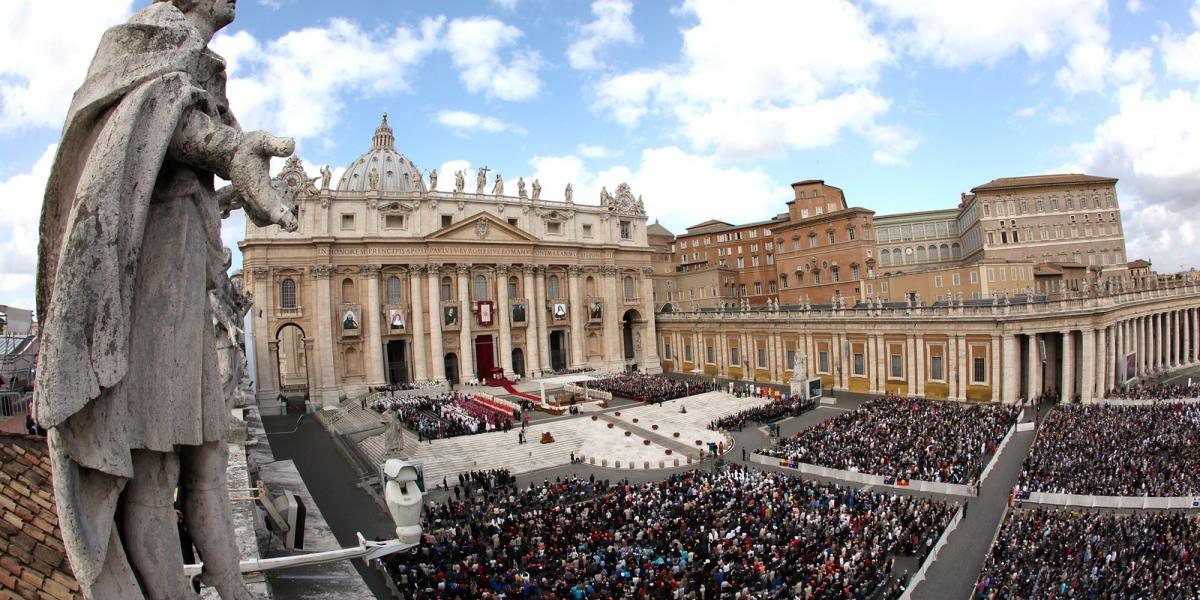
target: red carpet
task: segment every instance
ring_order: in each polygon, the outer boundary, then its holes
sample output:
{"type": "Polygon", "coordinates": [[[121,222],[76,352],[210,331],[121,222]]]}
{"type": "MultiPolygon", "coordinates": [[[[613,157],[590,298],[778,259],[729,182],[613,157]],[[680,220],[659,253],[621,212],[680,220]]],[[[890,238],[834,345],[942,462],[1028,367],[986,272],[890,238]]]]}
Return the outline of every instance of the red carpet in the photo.
{"type": "Polygon", "coordinates": [[[535,396],[517,391],[512,385],[511,383],[505,380],[494,380],[492,384],[493,386],[500,387],[506,390],[510,394],[537,403],[541,403],[541,397],[535,396]]]}

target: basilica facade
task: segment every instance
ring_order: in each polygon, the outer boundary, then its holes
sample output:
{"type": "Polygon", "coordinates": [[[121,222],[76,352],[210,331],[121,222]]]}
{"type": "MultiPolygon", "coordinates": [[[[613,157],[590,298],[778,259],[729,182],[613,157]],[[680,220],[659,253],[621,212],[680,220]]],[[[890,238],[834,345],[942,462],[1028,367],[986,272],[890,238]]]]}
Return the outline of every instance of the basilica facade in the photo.
{"type": "Polygon", "coordinates": [[[377,385],[436,380],[464,381],[502,375],[527,377],[580,368],[658,371],[651,260],[644,206],[625,183],[602,193],[598,204],[575,203],[571,189],[542,193],[539,181],[505,182],[499,173],[425,174],[397,149],[385,115],[366,152],[349,165],[335,185],[328,167],[311,178],[297,158],[290,159],[275,181],[294,205],[300,226],[296,232],[249,226],[241,246],[247,289],[253,294],[252,332],[257,398],[266,413],[278,410],[280,396],[305,396],[312,405],[328,405],[377,385]]]}

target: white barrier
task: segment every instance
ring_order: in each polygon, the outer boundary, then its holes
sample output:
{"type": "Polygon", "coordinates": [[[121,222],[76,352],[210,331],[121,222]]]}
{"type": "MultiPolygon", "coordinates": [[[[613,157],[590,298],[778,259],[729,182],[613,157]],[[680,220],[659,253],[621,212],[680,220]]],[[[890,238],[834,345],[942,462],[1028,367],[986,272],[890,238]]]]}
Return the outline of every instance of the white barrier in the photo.
{"type": "Polygon", "coordinates": [[[949,536],[957,527],[963,518],[963,509],[959,507],[948,525],[939,538],[932,550],[922,563],[921,567],[917,572],[910,580],[901,596],[901,600],[908,600],[915,589],[919,584],[925,580],[928,569],[932,565],[943,546],[945,546],[949,536]]]}
{"type": "Polygon", "coordinates": [[[590,400],[597,400],[612,401],[612,394],[606,391],[586,388],[573,384],[568,383],[563,386],[564,390],[572,394],[581,395],[590,400]]]}
{"type": "Polygon", "coordinates": [[[502,398],[487,392],[473,392],[472,395],[484,398],[489,401],[516,411],[520,411],[521,407],[518,403],[502,398]]]}
{"type": "MultiPolygon", "coordinates": [[[[1019,428],[1019,424],[1010,428],[996,449],[991,459],[984,469],[979,477],[978,481],[982,483],[987,477],[990,472],[997,463],[1000,456],[1015,433],[1019,428]]],[[[1017,421],[1023,418],[1024,412],[1023,409],[1017,421]]]]}
{"type": "Polygon", "coordinates": [[[1074,507],[1099,508],[1114,509],[1118,508],[1152,510],[1200,508],[1200,495],[1194,496],[1159,497],[1078,495],[1074,494],[1031,492],[1028,498],[1017,498],[1021,501],[1041,504],[1074,507]]]}
{"type": "Polygon", "coordinates": [[[1088,404],[1108,405],[1117,406],[1146,406],[1165,403],[1170,403],[1191,404],[1200,403],[1200,398],[1180,398],[1178,399],[1098,399],[1088,404]]]}
{"type": "Polygon", "coordinates": [[[1016,427],[1016,431],[1018,432],[1031,431],[1035,429],[1036,423],[1032,422],[1025,422],[1019,423],[1016,427]]]}
{"type": "Polygon", "coordinates": [[[755,453],[750,456],[751,461],[766,465],[771,465],[805,474],[828,478],[861,485],[881,486],[905,490],[922,491],[947,495],[968,496],[973,496],[967,485],[925,481],[921,480],[909,480],[908,485],[903,485],[887,483],[884,476],[872,474],[854,472],[805,463],[800,463],[755,453]]]}

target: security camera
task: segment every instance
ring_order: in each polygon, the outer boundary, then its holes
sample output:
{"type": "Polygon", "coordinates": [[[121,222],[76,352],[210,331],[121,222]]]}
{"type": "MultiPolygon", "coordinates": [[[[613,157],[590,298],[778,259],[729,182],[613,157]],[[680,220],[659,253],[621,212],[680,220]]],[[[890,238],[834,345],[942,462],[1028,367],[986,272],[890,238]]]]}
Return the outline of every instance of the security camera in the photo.
{"type": "Polygon", "coordinates": [[[414,545],[420,542],[422,531],[420,519],[423,503],[423,494],[419,485],[421,475],[416,466],[400,459],[388,459],[384,465],[384,498],[396,528],[397,537],[401,542],[414,545]]]}

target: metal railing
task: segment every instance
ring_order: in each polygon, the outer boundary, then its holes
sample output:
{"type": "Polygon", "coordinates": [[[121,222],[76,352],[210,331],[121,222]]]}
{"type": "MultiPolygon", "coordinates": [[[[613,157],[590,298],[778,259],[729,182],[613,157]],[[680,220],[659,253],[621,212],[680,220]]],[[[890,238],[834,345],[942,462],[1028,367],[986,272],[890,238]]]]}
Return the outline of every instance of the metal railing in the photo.
{"type": "Polygon", "coordinates": [[[24,416],[28,412],[32,394],[27,392],[0,392],[0,417],[8,418],[9,417],[24,416]]]}

